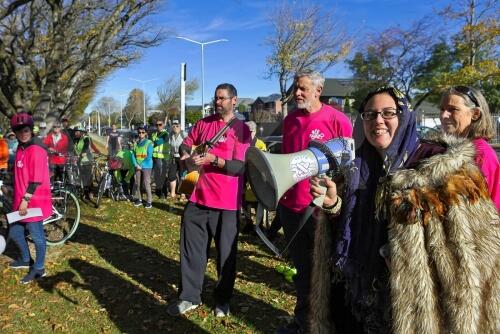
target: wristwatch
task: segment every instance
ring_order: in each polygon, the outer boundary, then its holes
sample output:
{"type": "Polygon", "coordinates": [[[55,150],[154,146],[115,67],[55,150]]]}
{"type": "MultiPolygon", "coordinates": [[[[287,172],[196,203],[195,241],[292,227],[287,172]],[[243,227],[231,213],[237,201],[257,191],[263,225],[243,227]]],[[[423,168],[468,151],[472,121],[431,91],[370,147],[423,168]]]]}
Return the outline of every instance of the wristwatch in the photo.
{"type": "Polygon", "coordinates": [[[30,199],[32,198],[26,195],[24,195],[22,199],[29,203],[30,199]]]}
{"type": "Polygon", "coordinates": [[[218,156],[215,156],[214,162],[213,160],[211,163],[211,165],[217,167],[218,165],[218,156]]]}

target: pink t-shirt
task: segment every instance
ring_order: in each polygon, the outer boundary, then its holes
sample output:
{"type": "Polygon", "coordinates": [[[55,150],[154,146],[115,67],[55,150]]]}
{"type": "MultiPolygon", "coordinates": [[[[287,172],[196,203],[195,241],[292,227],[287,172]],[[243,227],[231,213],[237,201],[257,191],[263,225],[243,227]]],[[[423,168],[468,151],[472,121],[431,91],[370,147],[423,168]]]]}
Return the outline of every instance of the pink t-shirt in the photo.
{"type": "MultiPolygon", "coordinates": [[[[236,210],[240,208],[241,204],[243,188],[243,175],[237,176],[228,175],[223,169],[209,165],[204,165],[201,170],[199,179],[193,192],[190,197],[190,201],[212,208],[228,210],[236,210]]],[[[241,121],[236,118],[225,133],[209,152],[225,160],[237,160],[244,161],[246,150],[249,147],[251,139],[249,128],[241,121]]],[[[213,138],[218,131],[226,124],[218,114],[217,114],[203,118],[197,122],[182,143],[189,147],[199,145],[213,138]]]]}
{"type": "MultiPolygon", "coordinates": [[[[341,112],[327,105],[323,105],[319,111],[314,113],[308,113],[301,109],[296,109],[285,118],[283,128],[283,136],[282,153],[292,153],[301,151],[307,148],[310,141],[314,140],[319,141],[324,143],[331,139],[339,137],[352,137],[352,126],[348,117],[341,112]]],[[[292,186],[281,198],[280,203],[286,207],[296,212],[301,212],[310,204],[313,198],[310,192],[310,183],[308,178],[292,186]]]]}
{"type": "Polygon", "coordinates": [[[500,178],[500,167],[495,150],[482,138],[473,139],[473,143],[476,149],[475,161],[485,178],[488,188],[489,193],[498,210],[500,211],[500,190],[499,186],[500,178]]]}
{"type": "Polygon", "coordinates": [[[51,215],[52,211],[49,170],[48,157],[46,150],[40,146],[32,144],[24,148],[19,144],[16,154],[14,165],[14,187],[13,210],[18,210],[20,204],[30,182],[41,183],[36,189],[28,205],[28,208],[41,208],[42,212],[42,217],[33,217],[22,220],[22,222],[37,222],[43,220],[51,215]]]}

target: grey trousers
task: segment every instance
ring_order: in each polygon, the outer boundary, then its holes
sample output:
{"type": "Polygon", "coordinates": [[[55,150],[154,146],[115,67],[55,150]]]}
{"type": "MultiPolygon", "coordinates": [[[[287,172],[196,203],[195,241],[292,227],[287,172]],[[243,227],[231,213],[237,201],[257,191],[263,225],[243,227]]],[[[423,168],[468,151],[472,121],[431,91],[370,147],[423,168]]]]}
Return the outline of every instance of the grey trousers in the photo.
{"type": "Polygon", "coordinates": [[[152,203],[151,180],[151,169],[142,169],[135,171],[135,180],[133,188],[133,193],[136,198],[141,199],[143,194],[143,190],[146,192],[147,202],[152,203]]]}
{"type": "Polygon", "coordinates": [[[165,181],[166,183],[169,167],[169,160],[161,158],[153,158],[153,166],[154,180],[156,187],[156,194],[162,194],[167,195],[168,191],[168,183],[166,186],[165,181]]]}

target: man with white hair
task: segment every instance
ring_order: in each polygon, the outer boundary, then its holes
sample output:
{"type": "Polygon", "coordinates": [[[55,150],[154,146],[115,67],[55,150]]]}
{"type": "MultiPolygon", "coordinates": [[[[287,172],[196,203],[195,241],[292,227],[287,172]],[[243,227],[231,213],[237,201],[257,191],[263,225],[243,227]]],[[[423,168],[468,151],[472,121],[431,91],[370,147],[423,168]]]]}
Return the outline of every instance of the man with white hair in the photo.
{"type": "MultiPolygon", "coordinates": [[[[292,186],[282,197],[277,209],[284,231],[287,242],[294,238],[289,248],[292,260],[297,270],[294,280],[297,296],[297,302],[294,312],[295,316],[294,321],[284,328],[278,330],[277,333],[283,334],[288,333],[305,333],[309,326],[309,305],[310,277],[312,266],[312,258],[314,234],[314,229],[317,222],[316,215],[312,215],[312,202],[313,198],[310,192],[310,184],[308,178],[292,186]],[[296,236],[295,234],[303,222],[305,222],[296,236]]],[[[298,152],[307,149],[309,142],[313,140],[324,143],[331,139],[338,137],[352,137],[352,126],[348,117],[341,112],[321,102],[320,98],[324,83],[324,77],[318,72],[305,71],[296,74],[294,80],[294,96],[297,107],[284,119],[282,153],[286,154],[298,152]]]]}

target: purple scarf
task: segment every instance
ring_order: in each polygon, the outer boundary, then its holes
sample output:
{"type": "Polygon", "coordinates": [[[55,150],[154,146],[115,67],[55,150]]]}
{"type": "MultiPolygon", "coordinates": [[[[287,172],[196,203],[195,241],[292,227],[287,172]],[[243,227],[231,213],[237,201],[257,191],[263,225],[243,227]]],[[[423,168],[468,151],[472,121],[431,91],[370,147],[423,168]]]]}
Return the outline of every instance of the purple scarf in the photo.
{"type": "Polygon", "coordinates": [[[357,168],[349,177],[343,197],[344,205],[336,233],[336,255],[335,262],[342,273],[346,283],[349,300],[355,315],[365,322],[371,322],[369,316],[385,318],[389,305],[387,279],[388,272],[384,260],[379,253],[380,247],[387,243],[387,220],[383,211],[377,215],[376,205],[378,194],[382,188],[387,177],[393,172],[402,168],[418,147],[418,142],[415,113],[402,93],[394,88],[383,88],[369,94],[362,103],[360,111],[364,111],[364,106],[373,95],[384,92],[388,93],[394,98],[401,113],[398,114],[399,122],[394,138],[382,157],[378,151],[364,139],[362,120],[358,117],[354,128],[356,142],[361,144],[356,153],[355,164],[357,168]]]}

